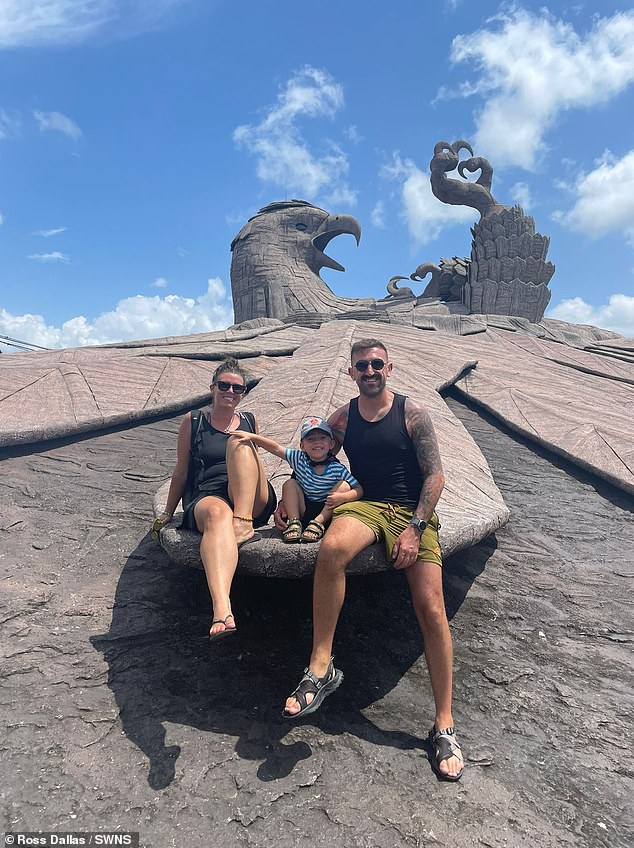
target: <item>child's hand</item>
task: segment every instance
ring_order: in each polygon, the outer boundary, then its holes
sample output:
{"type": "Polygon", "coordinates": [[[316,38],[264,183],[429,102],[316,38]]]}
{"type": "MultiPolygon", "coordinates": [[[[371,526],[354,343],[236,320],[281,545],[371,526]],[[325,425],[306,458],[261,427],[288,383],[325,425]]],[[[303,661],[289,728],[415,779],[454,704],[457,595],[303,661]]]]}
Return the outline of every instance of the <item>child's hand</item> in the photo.
{"type": "Polygon", "coordinates": [[[229,433],[230,437],[237,440],[240,443],[252,443],[252,437],[254,434],[244,431],[236,430],[229,433]]]}
{"type": "Polygon", "coordinates": [[[346,493],[340,492],[332,492],[326,497],[325,504],[329,509],[333,509],[338,506],[346,502],[346,493]]]}

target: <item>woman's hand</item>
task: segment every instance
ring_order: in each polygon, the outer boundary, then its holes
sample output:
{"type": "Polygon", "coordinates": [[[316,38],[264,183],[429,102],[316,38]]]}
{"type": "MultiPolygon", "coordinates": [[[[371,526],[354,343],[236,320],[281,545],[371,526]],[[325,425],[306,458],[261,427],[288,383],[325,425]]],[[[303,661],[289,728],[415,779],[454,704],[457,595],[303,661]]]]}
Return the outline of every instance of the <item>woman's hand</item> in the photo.
{"type": "Polygon", "coordinates": [[[173,514],[168,512],[162,512],[155,520],[152,525],[151,532],[152,538],[158,542],[160,530],[167,524],[172,520],[173,514]]]}

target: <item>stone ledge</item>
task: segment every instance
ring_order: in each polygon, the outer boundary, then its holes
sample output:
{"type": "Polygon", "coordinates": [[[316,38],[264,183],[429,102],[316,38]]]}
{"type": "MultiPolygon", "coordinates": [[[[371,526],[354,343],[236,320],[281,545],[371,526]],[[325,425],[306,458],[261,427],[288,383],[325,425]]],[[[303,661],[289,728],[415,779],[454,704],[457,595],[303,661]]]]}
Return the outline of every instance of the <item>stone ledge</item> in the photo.
{"type": "MultiPolygon", "coordinates": [[[[256,531],[263,536],[259,541],[247,543],[240,549],[238,568],[237,573],[245,575],[282,578],[302,578],[313,574],[319,543],[309,544],[286,544],[281,539],[281,535],[277,529],[271,526],[267,526],[256,531]]],[[[194,531],[178,529],[182,513],[177,513],[173,521],[162,530],[160,536],[160,543],[170,558],[177,564],[202,569],[199,551],[200,535],[194,531]]],[[[388,570],[392,567],[386,558],[383,544],[374,544],[357,556],[348,568],[348,574],[367,574],[388,570]]]]}
{"type": "MultiPolygon", "coordinates": [[[[312,575],[320,543],[287,544],[282,541],[280,532],[271,523],[257,531],[262,537],[259,541],[245,544],[240,550],[237,573],[245,575],[286,578],[300,578],[312,575]]],[[[443,558],[476,544],[505,524],[509,517],[508,508],[500,502],[495,513],[487,516],[473,514],[463,509],[457,510],[446,503],[439,514],[442,525],[440,544],[443,558]]],[[[160,543],[172,561],[180,565],[202,569],[199,550],[201,536],[196,532],[180,528],[183,511],[177,511],[172,520],[160,532],[160,543]]],[[[382,542],[370,546],[360,553],[349,566],[347,573],[353,575],[368,574],[391,570],[393,566],[387,558],[382,542]]],[[[169,488],[168,480],[158,490],[152,502],[155,517],[163,511],[169,488]]]]}
{"type": "MultiPolygon", "coordinates": [[[[296,579],[313,575],[319,543],[289,544],[283,542],[280,533],[271,523],[257,530],[262,536],[261,540],[245,544],[240,550],[237,573],[245,575],[296,579]]],[[[183,511],[177,511],[172,520],[160,531],[160,543],[172,561],[180,565],[202,569],[199,550],[201,536],[196,532],[180,528],[183,511]]],[[[348,568],[348,574],[365,574],[389,570],[392,566],[387,560],[383,544],[374,544],[358,555],[348,568]]],[[[153,501],[154,514],[159,515],[164,507],[169,487],[168,480],[158,490],[153,501]]]]}

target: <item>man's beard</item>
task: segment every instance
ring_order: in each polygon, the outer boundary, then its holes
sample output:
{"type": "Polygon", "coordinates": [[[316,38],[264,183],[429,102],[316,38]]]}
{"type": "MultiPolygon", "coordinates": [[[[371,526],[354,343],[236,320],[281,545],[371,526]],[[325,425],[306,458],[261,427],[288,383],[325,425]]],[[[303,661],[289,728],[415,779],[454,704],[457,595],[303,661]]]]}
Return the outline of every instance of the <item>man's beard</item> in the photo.
{"type": "Polygon", "coordinates": [[[369,397],[373,397],[381,393],[384,388],[387,380],[383,374],[376,374],[376,381],[368,382],[366,378],[362,378],[359,384],[359,389],[362,394],[369,397]]]}

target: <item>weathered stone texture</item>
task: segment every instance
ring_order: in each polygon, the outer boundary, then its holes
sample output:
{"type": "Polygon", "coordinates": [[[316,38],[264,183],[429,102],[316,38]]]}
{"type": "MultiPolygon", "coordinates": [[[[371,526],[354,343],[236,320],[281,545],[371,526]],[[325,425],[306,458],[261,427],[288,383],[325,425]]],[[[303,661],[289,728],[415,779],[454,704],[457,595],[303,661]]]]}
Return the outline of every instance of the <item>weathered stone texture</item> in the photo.
{"type": "Polygon", "coordinates": [[[273,327],[243,330],[230,330],[175,339],[153,340],[140,343],[0,356],[0,446],[29,443],[93,431],[179,410],[186,406],[206,402],[211,376],[218,362],[230,354],[243,361],[251,379],[258,380],[278,360],[289,356],[311,331],[279,324],[273,327]]]}
{"type": "MultiPolygon", "coordinates": [[[[298,445],[301,421],[311,414],[326,417],[356,394],[356,387],[347,373],[352,342],[364,337],[379,336],[385,343],[396,366],[390,380],[391,388],[423,403],[429,409],[437,433],[446,479],[445,488],[437,509],[442,526],[441,547],[446,555],[474,544],[503,525],[508,520],[508,511],[494,483],[489,469],[477,446],[437,393],[448,387],[477,363],[457,347],[452,350],[440,344],[420,345],[419,332],[412,328],[399,328],[363,322],[339,321],[327,324],[309,338],[287,363],[281,363],[263,379],[245,401],[243,408],[251,408],[257,415],[260,432],[285,445],[298,445]]],[[[316,546],[290,546],[268,536],[266,540],[248,545],[241,550],[239,569],[244,573],[283,577],[298,577],[312,573],[316,546]]],[[[180,563],[199,565],[199,535],[175,529],[181,519],[177,515],[172,525],[161,533],[161,542],[172,558],[180,563]]],[[[390,569],[381,546],[374,546],[356,560],[353,573],[390,569]]],[[[279,495],[283,481],[291,474],[287,462],[263,453],[264,466],[279,495]]],[[[164,486],[155,504],[157,515],[162,509],[168,489],[164,486]]]]}
{"type": "MultiPolygon", "coordinates": [[[[491,191],[493,169],[487,159],[474,156],[471,146],[464,140],[450,144],[442,141],[436,144],[430,166],[432,191],[439,200],[448,204],[471,206],[480,212],[480,219],[471,229],[473,239],[468,271],[460,299],[471,313],[501,314],[524,317],[535,323],[542,319],[550,298],[550,292],[547,287],[556,269],[546,258],[550,242],[549,238],[535,232],[534,218],[525,215],[520,206],[506,207],[496,201],[491,191]],[[477,181],[464,181],[465,170],[473,173],[481,171],[477,181]],[[466,149],[471,155],[470,159],[459,160],[460,152],[466,149]],[[462,179],[450,179],[447,174],[457,169],[462,179]]],[[[453,266],[447,265],[446,279],[460,287],[460,279],[453,272],[453,266]]],[[[458,292],[451,293],[451,286],[445,286],[444,299],[457,299],[458,292]]]]}

